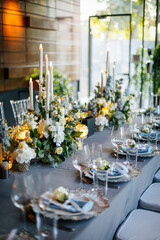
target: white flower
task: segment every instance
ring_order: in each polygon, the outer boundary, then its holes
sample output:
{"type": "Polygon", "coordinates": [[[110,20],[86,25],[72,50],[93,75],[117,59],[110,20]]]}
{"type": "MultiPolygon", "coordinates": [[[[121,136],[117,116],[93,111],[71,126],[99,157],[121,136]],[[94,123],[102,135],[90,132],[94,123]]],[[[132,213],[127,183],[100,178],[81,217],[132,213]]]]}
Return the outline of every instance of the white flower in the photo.
{"type": "Polygon", "coordinates": [[[103,105],[104,100],[102,99],[104,98],[97,98],[96,102],[98,103],[96,104],[103,105]]]}
{"type": "Polygon", "coordinates": [[[56,132],[57,129],[55,125],[52,125],[48,127],[48,130],[51,132],[56,132]]]}
{"type": "Polygon", "coordinates": [[[13,158],[16,159],[17,162],[22,163],[26,163],[30,161],[32,159],[36,157],[36,155],[35,150],[29,147],[25,141],[21,142],[20,142],[18,146],[18,150],[17,148],[13,153],[13,158]]]}
{"type": "Polygon", "coordinates": [[[65,108],[63,107],[61,107],[60,110],[62,116],[64,119],[65,112],[65,108]]]}
{"type": "Polygon", "coordinates": [[[29,121],[28,120],[28,125],[30,130],[33,130],[37,128],[37,122],[33,121],[35,120],[33,119],[29,121]]]}
{"type": "Polygon", "coordinates": [[[61,186],[55,190],[52,197],[54,201],[55,200],[56,200],[63,203],[64,201],[68,199],[69,194],[65,188],[61,186]]]}
{"type": "Polygon", "coordinates": [[[42,99],[46,99],[46,91],[41,91],[40,94],[40,98],[42,99]]]}
{"type": "Polygon", "coordinates": [[[105,119],[107,118],[101,115],[99,115],[99,116],[95,118],[95,123],[97,126],[101,126],[99,125],[104,126],[108,126],[108,119],[105,119]]]}
{"type": "Polygon", "coordinates": [[[125,106],[125,107],[126,112],[129,108],[128,106],[125,106]]]}
{"type": "Polygon", "coordinates": [[[112,103],[110,107],[111,112],[112,111],[116,111],[115,110],[117,107],[117,103],[112,103]]]}
{"type": "Polygon", "coordinates": [[[66,123],[66,119],[65,118],[61,118],[59,121],[60,124],[64,126],[66,123]]]}
{"type": "Polygon", "coordinates": [[[72,104],[70,103],[68,103],[68,108],[67,106],[68,110],[72,110],[72,104]]]}
{"type": "Polygon", "coordinates": [[[62,154],[63,150],[63,148],[61,147],[57,147],[55,151],[55,153],[59,155],[62,154]]]}
{"type": "Polygon", "coordinates": [[[102,158],[97,158],[96,160],[96,164],[98,168],[98,169],[103,170],[107,170],[109,167],[109,163],[105,160],[100,159],[102,158]]]}
{"type": "Polygon", "coordinates": [[[131,139],[128,139],[127,138],[126,143],[130,148],[134,148],[136,144],[135,145],[135,141],[131,139]]]}

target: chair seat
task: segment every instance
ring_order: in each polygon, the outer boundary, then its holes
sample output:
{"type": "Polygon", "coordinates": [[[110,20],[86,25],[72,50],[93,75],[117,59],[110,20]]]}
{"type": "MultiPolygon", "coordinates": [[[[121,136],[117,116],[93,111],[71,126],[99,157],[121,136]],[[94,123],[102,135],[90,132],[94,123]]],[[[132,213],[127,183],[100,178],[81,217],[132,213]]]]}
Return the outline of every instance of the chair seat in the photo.
{"type": "Polygon", "coordinates": [[[153,183],[153,184],[149,186],[147,190],[144,192],[140,198],[139,202],[139,206],[142,208],[154,211],[160,212],[160,183],[153,183]]]}
{"type": "Polygon", "coordinates": [[[160,214],[155,212],[150,211],[141,209],[137,209],[133,211],[130,214],[122,224],[117,231],[115,238],[117,240],[160,240],[160,214]]]}
{"type": "Polygon", "coordinates": [[[160,168],[157,173],[156,173],[154,178],[154,182],[160,182],[160,168]]]}

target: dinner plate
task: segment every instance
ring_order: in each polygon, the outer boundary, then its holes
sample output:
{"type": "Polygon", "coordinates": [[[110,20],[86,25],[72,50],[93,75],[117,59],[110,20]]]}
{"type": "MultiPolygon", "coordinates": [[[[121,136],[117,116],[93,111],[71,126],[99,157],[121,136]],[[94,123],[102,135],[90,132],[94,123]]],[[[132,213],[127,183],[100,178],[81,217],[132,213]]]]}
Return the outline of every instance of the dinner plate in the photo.
{"type": "Polygon", "coordinates": [[[96,192],[93,192],[88,189],[84,189],[81,193],[81,191],[72,190],[68,190],[69,194],[73,194],[74,199],[76,199],[80,201],[93,201],[94,203],[92,209],[86,212],[76,212],[76,213],[65,211],[60,209],[56,209],[46,208],[46,210],[45,211],[41,209],[37,201],[34,201],[31,203],[33,210],[34,211],[42,214],[49,218],[51,218],[53,219],[56,213],[58,216],[58,218],[68,220],[82,220],[91,218],[98,215],[108,207],[109,207],[108,200],[104,197],[96,192]]]}

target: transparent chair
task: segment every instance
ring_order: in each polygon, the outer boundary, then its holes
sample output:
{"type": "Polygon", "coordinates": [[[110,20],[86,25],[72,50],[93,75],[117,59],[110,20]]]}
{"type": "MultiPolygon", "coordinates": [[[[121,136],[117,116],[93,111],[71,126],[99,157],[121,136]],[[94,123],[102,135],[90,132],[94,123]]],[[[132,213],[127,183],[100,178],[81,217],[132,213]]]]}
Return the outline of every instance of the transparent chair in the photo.
{"type": "Polygon", "coordinates": [[[11,108],[12,106],[13,113],[15,120],[16,124],[21,124],[19,125],[23,124],[25,118],[25,114],[26,114],[29,108],[30,100],[30,98],[21,100],[13,101],[15,100],[10,100],[11,108]]]}
{"type": "Polygon", "coordinates": [[[3,103],[4,102],[0,102],[0,119],[6,120],[5,119],[4,110],[3,103]]]}

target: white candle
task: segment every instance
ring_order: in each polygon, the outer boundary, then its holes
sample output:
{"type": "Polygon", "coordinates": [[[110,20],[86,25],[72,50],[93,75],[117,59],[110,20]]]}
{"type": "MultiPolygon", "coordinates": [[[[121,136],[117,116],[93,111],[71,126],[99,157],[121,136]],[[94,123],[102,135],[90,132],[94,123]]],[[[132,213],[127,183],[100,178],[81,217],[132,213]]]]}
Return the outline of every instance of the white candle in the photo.
{"type": "Polygon", "coordinates": [[[42,84],[43,84],[43,47],[41,43],[39,46],[40,61],[39,64],[39,83],[42,84]]]}
{"type": "Polygon", "coordinates": [[[33,110],[33,82],[31,77],[30,79],[29,84],[29,88],[30,102],[30,110],[33,110]]]}
{"type": "Polygon", "coordinates": [[[49,55],[45,54],[45,82],[47,80],[48,66],[48,56],[49,55]]]}
{"type": "Polygon", "coordinates": [[[106,73],[108,76],[110,72],[109,63],[109,49],[107,49],[107,53],[106,62],[106,73]]]}
{"type": "Polygon", "coordinates": [[[103,95],[103,71],[101,71],[101,95],[103,95]]]}
{"type": "Polygon", "coordinates": [[[50,100],[49,102],[50,96],[50,74],[48,70],[47,74],[46,83],[46,111],[49,111],[49,104],[50,100]]]}
{"type": "Polygon", "coordinates": [[[50,72],[50,99],[52,102],[53,98],[53,66],[51,61],[49,66],[50,72]]]}
{"type": "MultiPolygon", "coordinates": [[[[115,65],[113,65],[113,96],[114,96],[114,98],[115,98],[115,65]]],[[[115,99],[114,100],[115,100],[115,99]]]]}

